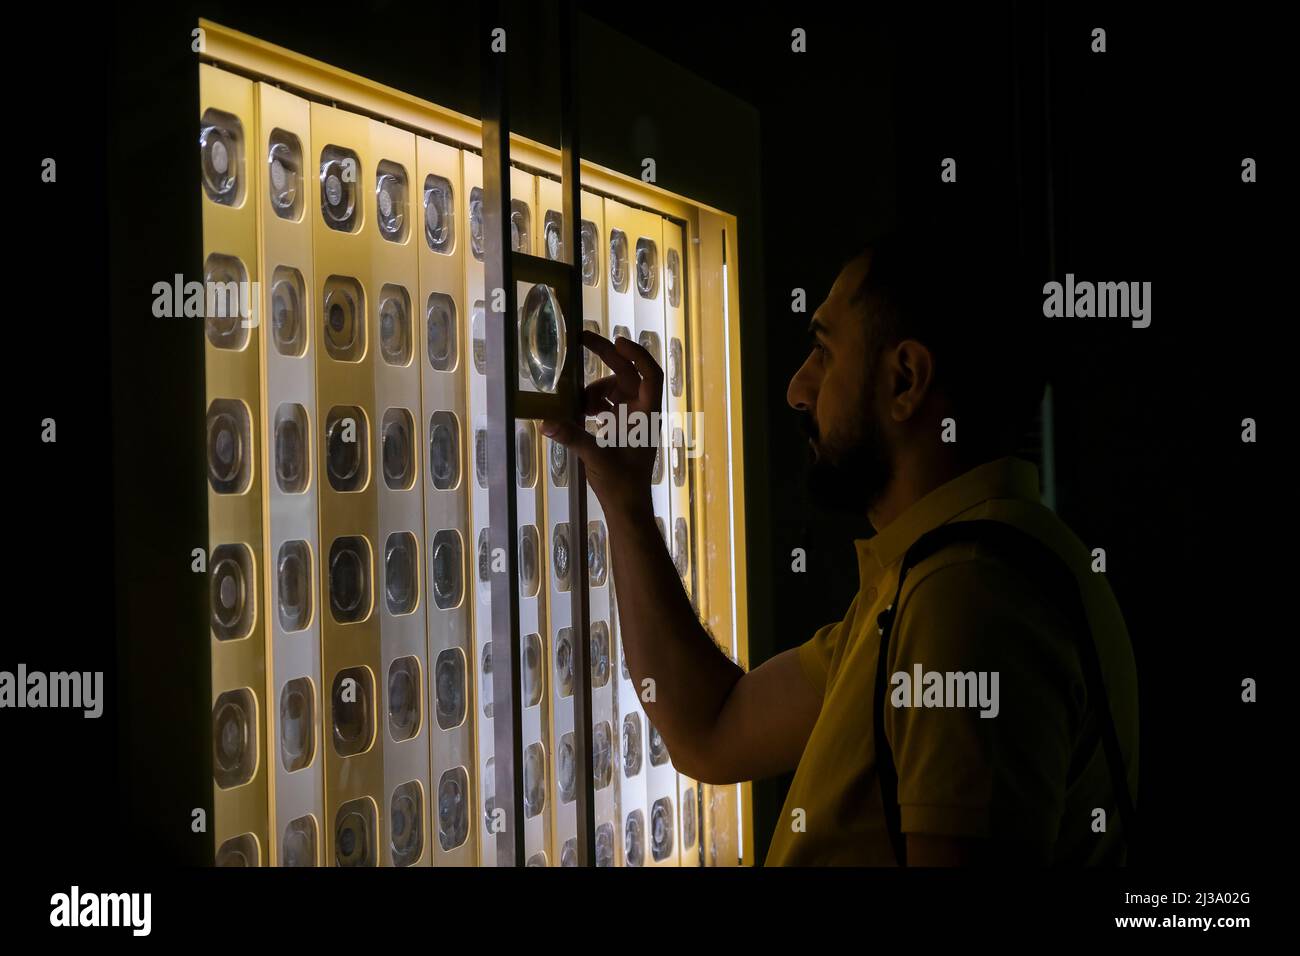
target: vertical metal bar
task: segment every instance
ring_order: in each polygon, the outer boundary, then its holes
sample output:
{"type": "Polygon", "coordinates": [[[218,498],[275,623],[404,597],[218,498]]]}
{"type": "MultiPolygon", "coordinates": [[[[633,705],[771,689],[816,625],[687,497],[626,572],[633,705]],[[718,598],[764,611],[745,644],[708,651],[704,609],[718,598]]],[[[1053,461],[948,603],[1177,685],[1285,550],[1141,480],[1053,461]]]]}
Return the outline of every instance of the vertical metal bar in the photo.
{"type": "MultiPolygon", "coordinates": [[[[570,453],[569,513],[574,535],[576,558],[574,584],[570,590],[572,627],[575,635],[574,650],[575,686],[574,741],[577,760],[576,775],[577,855],[582,866],[594,866],[594,797],[590,652],[590,606],[588,586],[587,511],[587,486],[584,467],[574,454],[570,453]]],[[[575,3],[567,0],[560,5],[559,20],[562,218],[565,231],[564,260],[572,268],[568,300],[565,304],[567,341],[571,343],[568,372],[573,387],[575,420],[583,423],[583,379],[581,247],[581,199],[578,94],[575,3]]]]}
{"type": "Polygon", "coordinates": [[[493,52],[493,29],[506,29],[504,2],[483,5],[481,15],[484,203],[483,218],[485,285],[484,293],[487,348],[487,446],[489,495],[495,786],[495,810],[506,809],[504,827],[496,833],[498,866],[523,866],[524,860],[522,753],[522,705],[518,677],[520,659],[517,501],[515,492],[514,393],[511,376],[517,376],[516,297],[512,275],[509,226],[510,188],[507,56],[510,42],[518,41],[505,33],[506,51],[493,52]],[[499,571],[499,555],[505,558],[505,574],[499,571]]]}

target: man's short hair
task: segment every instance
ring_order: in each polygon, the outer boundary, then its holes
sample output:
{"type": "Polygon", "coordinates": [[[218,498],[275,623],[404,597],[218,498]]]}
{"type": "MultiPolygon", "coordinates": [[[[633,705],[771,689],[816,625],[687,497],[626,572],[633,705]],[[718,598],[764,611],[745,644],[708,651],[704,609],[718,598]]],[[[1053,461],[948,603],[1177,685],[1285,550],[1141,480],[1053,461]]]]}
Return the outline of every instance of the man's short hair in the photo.
{"type": "Polygon", "coordinates": [[[958,444],[984,458],[1015,452],[1036,416],[1047,379],[1040,284],[1034,281],[1018,259],[1014,247],[990,234],[928,224],[899,228],[870,243],[859,255],[871,253],[869,269],[852,299],[865,303],[868,374],[874,371],[883,349],[910,338],[924,343],[934,356],[935,387],[949,397],[956,411],[958,444]]]}

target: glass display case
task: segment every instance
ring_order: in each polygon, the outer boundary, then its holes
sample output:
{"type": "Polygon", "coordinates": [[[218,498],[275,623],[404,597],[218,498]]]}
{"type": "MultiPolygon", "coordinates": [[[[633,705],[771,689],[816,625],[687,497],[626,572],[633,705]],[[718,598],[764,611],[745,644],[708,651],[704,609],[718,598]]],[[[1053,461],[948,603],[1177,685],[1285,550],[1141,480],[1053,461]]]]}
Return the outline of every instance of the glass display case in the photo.
{"type": "MultiPolygon", "coordinates": [[[[214,848],[219,865],[496,865],[501,830],[496,747],[502,736],[495,672],[511,654],[493,613],[490,449],[512,442],[518,660],[510,672],[519,717],[509,730],[520,797],[521,865],[580,865],[579,832],[588,825],[597,866],[693,866],[750,863],[748,787],[703,785],[678,772],[623,661],[607,526],[596,495],[586,492],[585,522],[571,508],[576,459],[541,434],[534,419],[490,408],[487,350],[492,309],[486,287],[484,125],[477,120],[203,20],[207,52],[199,68],[198,142],[207,307],[205,320],[214,848]],[[587,622],[573,620],[572,590],[584,589],[587,622]],[[590,771],[591,801],[579,800],[580,774],[590,771]],[[590,727],[576,727],[588,695],[590,727]]],[[[653,504],[665,545],[706,628],[728,655],[747,667],[736,217],[584,161],[580,165],[579,328],[637,339],[664,366],[665,445],[654,470],[653,504]]],[[[567,258],[559,150],[511,135],[508,215],[511,250],[559,263],[567,258]]],[[[520,282],[516,319],[519,391],[554,392],[568,356],[588,382],[606,372],[568,336],[553,289],[520,282]]]]}

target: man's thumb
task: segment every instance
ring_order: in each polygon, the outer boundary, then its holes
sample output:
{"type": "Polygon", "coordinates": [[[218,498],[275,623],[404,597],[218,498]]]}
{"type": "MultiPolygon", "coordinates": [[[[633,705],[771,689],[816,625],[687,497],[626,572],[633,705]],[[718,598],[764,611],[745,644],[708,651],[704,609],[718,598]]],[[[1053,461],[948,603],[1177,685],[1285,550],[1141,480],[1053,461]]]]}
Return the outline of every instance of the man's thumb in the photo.
{"type": "Polygon", "coordinates": [[[570,421],[547,420],[542,422],[540,429],[544,435],[582,455],[592,447],[595,443],[593,436],[580,424],[570,421]]]}

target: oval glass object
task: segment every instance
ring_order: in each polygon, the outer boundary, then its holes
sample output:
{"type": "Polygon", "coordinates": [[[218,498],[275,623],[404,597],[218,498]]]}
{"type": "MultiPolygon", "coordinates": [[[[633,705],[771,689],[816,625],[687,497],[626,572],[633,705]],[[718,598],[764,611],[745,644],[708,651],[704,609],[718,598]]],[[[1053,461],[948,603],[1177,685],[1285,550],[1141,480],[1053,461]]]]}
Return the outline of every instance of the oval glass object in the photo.
{"type": "Polygon", "coordinates": [[[412,613],[418,600],[418,575],[419,571],[418,544],[410,532],[396,532],[388,536],[385,546],[385,582],[386,602],[389,613],[395,616],[412,613]]]}
{"type": "Polygon", "coordinates": [[[429,434],[429,473],[434,487],[439,490],[448,490],[456,487],[460,480],[460,459],[459,422],[453,413],[446,411],[437,411],[430,417],[429,434]]]}
{"type": "Polygon", "coordinates": [[[591,521],[588,526],[588,556],[589,586],[594,587],[603,586],[606,582],[606,533],[604,524],[600,521],[591,521]]]}
{"type": "Polygon", "coordinates": [[[384,415],[381,434],[381,455],[383,471],[387,487],[394,490],[406,490],[414,484],[415,461],[414,454],[414,421],[409,411],[403,408],[389,408],[384,415]]]}
{"type": "Polygon", "coordinates": [[[557,772],[557,781],[560,800],[563,803],[570,803],[574,801],[576,794],[576,753],[573,733],[569,732],[562,736],[556,756],[557,772]]]}
{"type": "Polygon", "coordinates": [[[234,207],[240,203],[242,191],[241,184],[243,131],[241,121],[234,115],[209,108],[202,116],[199,143],[200,147],[202,184],[206,195],[212,202],[234,207]]]}
{"type": "Polygon", "coordinates": [[[215,638],[220,641],[241,639],[251,634],[255,613],[255,581],[252,551],[244,544],[222,544],[213,549],[210,559],[210,625],[215,638]]]}
{"type": "Polygon", "coordinates": [[[484,235],[482,189],[478,187],[472,187],[468,206],[471,252],[476,261],[483,261],[484,255],[484,235]]]}
{"type": "Polygon", "coordinates": [[[451,183],[443,177],[430,174],[426,177],[424,190],[425,236],[428,246],[435,252],[448,255],[452,250],[454,239],[454,228],[453,193],[451,183]]]}
{"type": "Polygon", "coordinates": [[[376,866],[376,813],[373,801],[366,796],[343,804],[338,811],[335,822],[335,864],[340,867],[376,866]]]}
{"type": "Polygon", "coordinates": [[[625,823],[625,855],[626,865],[630,867],[639,867],[643,865],[644,859],[644,814],[638,809],[629,814],[625,823]]]}
{"type": "Polygon", "coordinates": [[[379,311],[380,341],[380,353],[387,364],[402,367],[409,365],[412,354],[412,336],[409,295],[403,286],[388,284],[381,288],[379,311]]]}
{"type": "Polygon", "coordinates": [[[642,238],[637,241],[635,254],[636,262],[636,282],[638,294],[643,298],[652,299],[657,296],[659,287],[659,259],[656,245],[654,241],[646,238],[642,238]]]}
{"type": "Polygon", "coordinates": [[[623,766],[625,777],[631,778],[640,773],[642,766],[642,727],[639,713],[626,714],[623,723],[623,766]]]}
{"type": "Polygon", "coordinates": [[[412,656],[395,659],[389,668],[387,701],[390,735],[395,742],[413,738],[418,733],[421,719],[422,684],[418,659],[412,656]]]}
{"type": "Polygon", "coordinates": [[[237,494],[247,490],[251,480],[251,468],[246,451],[251,445],[250,421],[247,409],[242,402],[226,399],[215,399],[210,406],[207,415],[208,478],[213,490],[219,494],[237,494]]]}
{"type": "Polygon", "coordinates": [[[486,375],[485,307],[482,300],[476,300],[472,308],[471,315],[471,348],[475,370],[480,375],[486,375]]]}
{"type": "Polygon", "coordinates": [[[674,336],[670,341],[668,361],[668,375],[670,391],[674,397],[681,397],[684,389],[684,354],[682,341],[674,336]]]}
{"type": "Polygon", "coordinates": [[[553,484],[557,487],[568,487],[568,450],[563,444],[553,441],[549,441],[549,451],[548,455],[551,479],[553,484]]]}
{"type": "Polygon", "coordinates": [[[363,752],[369,748],[374,736],[374,716],[371,708],[373,699],[373,681],[367,668],[354,667],[340,671],[333,682],[332,703],[333,740],[336,751],[340,756],[349,756],[363,752]]]}
{"type": "Polygon", "coordinates": [[[284,867],[313,867],[318,865],[318,840],[316,820],[310,813],[289,822],[284,831],[281,847],[280,865],[284,867]]]}
{"type": "Polygon", "coordinates": [[[653,723],[648,722],[648,747],[651,766],[661,766],[669,761],[669,756],[667,748],[661,735],[653,723]]]}
{"type": "Polygon", "coordinates": [[[540,586],[540,569],[539,565],[540,553],[539,537],[535,526],[529,525],[520,529],[519,536],[518,571],[522,598],[531,598],[537,596],[540,586]]]}
{"type": "Polygon", "coordinates": [[[329,561],[329,596],[331,611],[335,620],[341,623],[351,623],[363,620],[369,615],[371,607],[370,590],[370,550],[367,542],[360,536],[338,537],[331,546],[329,561]]]}
{"type": "Polygon", "coordinates": [[[511,204],[510,224],[512,251],[531,254],[531,217],[528,205],[519,199],[512,199],[511,204]]]}
{"type": "Polygon", "coordinates": [[[534,633],[524,636],[521,641],[522,673],[522,700],[525,707],[535,706],[541,702],[543,690],[543,651],[539,635],[534,633]]]}
{"type": "Polygon", "coordinates": [[[596,838],[595,857],[597,867],[613,867],[615,862],[614,838],[614,824],[606,823],[598,827],[596,831],[596,838]]]}
{"type": "Polygon", "coordinates": [[[410,866],[419,860],[423,852],[424,837],[423,830],[423,792],[418,782],[410,781],[396,788],[390,802],[389,825],[393,867],[410,866]]]}
{"type": "Polygon", "coordinates": [[[273,274],[271,300],[272,339],[278,352],[284,356],[296,357],[304,354],[307,346],[307,328],[303,306],[304,302],[302,277],[298,270],[279,266],[273,274]]]}
{"type": "Polygon", "coordinates": [[[449,648],[440,652],[435,662],[435,686],[436,716],[439,727],[445,731],[462,725],[466,715],[466,664],[464,652],[459,648],[449,648]]]}
{"type": "Polygon", "coordinates": [[[276,127],[270,134],[267,155],[268,183],[270,203],[276,215],[287,220],[296,220],[300,218],[302,206],[302,157],[300,141],[296,136],[276,127]]]}
{"type": "Polygon", "coordinates": [[[465,843],[468,835],[469,811],[469,786],[468,775],[463,767],[456,767],[443,773],[438,786],[438,816],[439,842],[444,851],[453,849],[465,843]]]}
{"type": "Polygon", "coordinates": [[[277,561],[277,586],[278,616],[282,628],[287,632],[303,630],[308,626],[312,616],[312,560],[310,548],[305,540],[291,540],[281,545],[277,561]]]}
{"type": "Polygon", "coordinates": [[[204,297],[203,306],[206,336],[215,349],[243,350],[249,342],[249,331],[256,323],[258,305],[243,262],[235,257],[213,253],[207,257],[204,267],[204,297]]]}
{"type": "Polygon", "coordinates": [[[611,655],[609,628],[607,623],[603,621],[591,621],[590,626],[590,637],[589,662],[591,673],[591,683],[594,688],[604,687],[608,682],[610,677],[610,653],[611,655]]]}
{"type": "Polygon", "coordinates": [[[562,214],[554,210],[547,210],[544,219],[544,236],[545,256],[552,261],[562,261],[564,252],[563,231],[563,219],[562,214]]]}
{"type": "Polygon", "coordinates": [[[314,693],[310,680],[304,677],[291,680],[282,688],[280,700],[280,751],[282,764],[287,772],[294,772],[308,766],[313,760],[315,743],[314,732],[314,693]]]}
{"type": "Polygon", "coordinates": [[[555,683],[557,695],[562,698],[571,696],[574,688],[574,652],[572,627],[567,626],[560,629],[555,643],[555,683]]]}
{"type": "Polygon", "coordinates": [[[326,473],[331,487],[339,492],[354,492],[363,489],[368,481],[368,428],[364,413],[360,408],[353,406],[335,406],[329,410],[326,418],[325,429],[326,473]]]}
{"type": "Polygon", "coordinates": [[[627,292],[629,275],[628,260],[628,246],[626,234],[620,230],[615,229],[611,231],[609,243],[609,275],[610,283],[615,292],[622,293],[627,292]]]}
{"type": "Polygon", "coordinates": [[[445,529],[436,533],[431,550],[431,565],[429,572],[434,600],[439,609],[449,609],[457,607],[461,602],[463,586],[463,563],[461,537],[456,529],[445,529]]]}
{"type": "Polygon", "coordinates": [[[387,240],[400,243],[406,238],[407,182],[405,169],[398,164],[385,160],[380,163],[377,171],[375,192],[376,200],[377,223],[381,236],[387,240]]]}
{"type": "Polygon", "coordinates": [[[523,758],[524,810],[525,818],[539,815],[545,806],[547,781],[545,753],[540,743],[533,743],[526,748],[523,758]]]}
{"type": "Polygon", "coordinates": [[[564,317],[554,290],[549,285],[539,284],[530,289],[525,298],[520,326],[520,350],[528,376],[536,390],[549,393],[555,391],[564,365],[567,342],[564,317]]]}
{"type": "Polygon", "coordinates": [[[593,783],[594,789],[599,790],[610,785],[612,781],[612,748],[613,744],[611,726],[607,721],[603,721],[595,726],[593,733],[592,751],[593,783]]]}
{"type": "Polygon", "coordinates": [[[437,371],[453,371],[457,365],[457,350],[456,311],[454,300],[446,294],[434,292],[428,299],[426,311],[426,350],[430,366],[437,371]]]}
{"type": "Polygon", "coordinates": [[[651,850],[653,858],[657,863],[667,859],[673,850],[673,810],[671,798],[663,797],[654,802],[651,813],[651,850]]]}
{"type": "Polygon", "coordinates": [[[565,522],[556,525],[553,531],[552,546],[552,574],[557,590],[562,592],[570,590],[570,553],[569,524],[565,522]]]}
{"type": "Polygon", "coordinates": [[[680,307],[680,292],[681,288],[680,275],[680,258],[676,249],[670,248],[667,253],[666,260],[665,282],[670,307],[675,308],[680,307]]]}
{"type": "Polygon", "coordinates": [[[599,274],[599,268],[597,238],[597,231],[594,223],[583,219],[580,224],[581,264],[581,276],[583,284],[589,286],[596,286],[599,274]]]}
{"type": "Polygon", "coordinates": [[[324,221],[332,229],[347,232],[355,231],[358,223],[357,194],[360,166],[357,154],[350,150],[327,144],[322,151],[320,165],[321,210],[324,221]]]}
{"type": "Polygon", "coordinates": [[[300,404],[286,403],[281,405],[277,411],[274,427],[274,469],[279,490],[287,494],[297,494],[305,491],[308,483],[309,468],[308,443],[309,428],[306,411],[300,404]]]}
{"type": "Polygon", "coordinates": [[[364,313],[364,294],[358,282],[353,278],[331,275],[325,282],[320,320],[323,324],[325,348],[330,357],[339,361],[358,362],[364,357],[366,346],[366,325],[364,313]]]}
{"type": "Polygon", "coordinates": [[[213,771],[216,784],[223,789],[230,789],[246,783],[253,778],[257,763],[256,700],[247,688],[224,692],[219,696],[212,709],[214,759],[213,771]]]}
{"type": "Polygon", "coordinates": [[[536,481],[536,458],[537,434],[535,425],[530,421],[519,421],[516,425],[516,457],[518,486],[522,488],[534,487],[536,481]]]}

